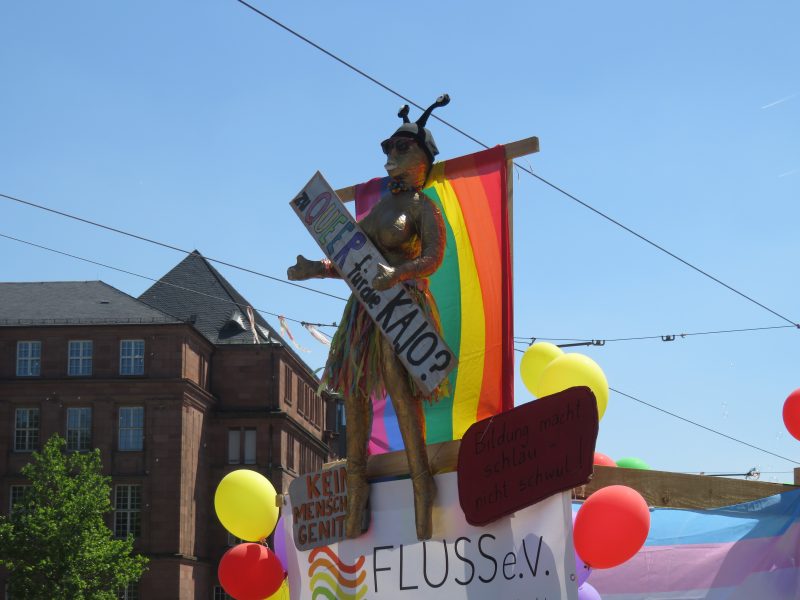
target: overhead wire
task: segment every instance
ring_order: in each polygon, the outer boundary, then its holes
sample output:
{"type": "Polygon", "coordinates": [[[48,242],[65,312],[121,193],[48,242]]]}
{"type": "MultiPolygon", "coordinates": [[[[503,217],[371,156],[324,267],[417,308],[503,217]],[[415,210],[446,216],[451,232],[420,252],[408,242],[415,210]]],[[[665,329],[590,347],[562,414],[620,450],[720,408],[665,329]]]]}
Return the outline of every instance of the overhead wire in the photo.
{"type": "MultiPolygon", "coordinates": [[[[189,255],[193,252],[176,246],[110,226],[75,215],[0,192],[0,197],[25,205],[55,214],[116,233],[189,255]]],[[[206,260],[265,278],[274,281],[309,291],[325,296],[344,301],[348,299],[306,286],[281,278],[273,276],[212,257],[204,256],[206,260]]]]}
{"type": "MultiPolygon", "coordinates": [[[[650,336],[640,336],[623,338],[595,339],[590,340],[583,338],[550,338],[531,336],[514,336],[515,342],[520,343],[535,340],[557,342],[573,342],[586,345],[602,346],[605,342],[613,342],[656,339],[663,339],[667,337],[684,337],[790,328],[800,328],[800,325],[782,325],[776,326],[710,331],[650,336]]],[[[105,230],[186,254],[191,254],[191,251],[135,233],[104,224],[96,221],[4,193],[0,193],[0,197],[27,206],[48,212],[105,230]]],[[[346,298],[276,277],[212,257],[204,256],[206,260],[292,286],[346,302],[346,298]]],[[[51,250],[68,256],[72,256],[65,252],[51,250]]],[[[72,257],[89,262],[93,261],[79,257],[72,257]]],[[[273,314],[266,311],[262,311],[266,314],[273,314]]],[[[38,246],[44,249],[49,248],[38,246]]]]}
{"type": "Polygon", "coordinates": [[[560,342],[581,342],[593,345],[600,346],[610,342],[616,342],[650,340],[659,339],[663,341],[673,341],[678,338],[684,338],[694,336],[700,336],[747,332],[762,331],[780,329],[797,329],[799,326],[791,325],[779,325],[777,326],[770,326],[717,330],[683,333],[642,336],[611,338],[553,338],[533,336],[514,336],[515,343],[527,343],[531,344],[537,341],[560,342]]]}
{"type": "MultiPolygon", "coordinates": [[[[775,453],[726,434],[669,411],[650,403],[644,401],[616,389],[609,387],[609,390],[654,409],[707,431],[744,445],[751,448],[790,462],[800,465],[800,461],[794,460],[775,453]]],[[[515,347],[516,352],[524,353],[526,351],[515,347]]]]}
{"type": "Polygon", "coordinates": [[[800,461],[795,460],[778,454],[754,445],[689,419],[655,405],[642,400],[636,397],[613,388],[609,387],[609,390],[614,392],[622,396],[649,407],[668,415],[725,438],[759,451],[792,463],[800,465],[800,461]]]}
{"type": "MultiPolygon", "coordinates": [[[[231,303],[242,308],[247,308],[232,299],[220,297],[144,275],[72,254],[12,236],[6,234],[0,233],[0,237],[78,260],[122,273],[165,285],[221,301],[231,303]]],[[[319,327],[337,327],[336,323],[329,324],[321,323],[313,323],[306,321],[296,319],[255,307],[251,307],[257,311],[274,317],[281,318],[303,325],[311,325],[319,327]]]]}
{"type": "MultiPolygon", "coordinates": [[[[700,268],[639,233],[560,187],[535,173],[532,169],[527,168],[515,162],[516,167],[577,203],[657,249],[736,294],[796,327],[800,328],[800,324],[779,313],[700,268]]],[[[235,0],[240,4],[311,46],[385,90],[406,102],[422,110],[422,106],[376,78],[330,51],[244,0],[235,0]]],[[[484,148],[490,147],[475,137],[433,113],[433,118],[465,137],[484,148]]]]}

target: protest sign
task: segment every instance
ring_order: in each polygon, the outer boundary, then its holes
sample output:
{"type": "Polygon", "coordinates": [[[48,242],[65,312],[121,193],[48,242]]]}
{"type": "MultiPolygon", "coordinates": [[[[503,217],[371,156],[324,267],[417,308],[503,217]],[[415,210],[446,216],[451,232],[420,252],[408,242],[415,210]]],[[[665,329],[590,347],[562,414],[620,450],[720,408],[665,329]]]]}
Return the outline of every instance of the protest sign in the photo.
{"type": "Polygon", "coordinates": [[[597,401],[589,388],[575,387],[519,406],[511,410],[477,422],[470,426],[461,441],[458,460],[458,482],[460,502],[468,523],[482,525],[535,503],[557,492],[568,490],[587,482],[592,474],[595,444],[598,431],[597,401]]]}
{"type": "Polygon", "coordinates": [[[296,547],[301,550],[327,545],[345,539],[344,524],[347,506],[346,469],[346,461],[342,460],[325,466],[322,470],[304,474],[296,478],[290,483],[289,490],[292,508],[292,536],[296,547]]]}

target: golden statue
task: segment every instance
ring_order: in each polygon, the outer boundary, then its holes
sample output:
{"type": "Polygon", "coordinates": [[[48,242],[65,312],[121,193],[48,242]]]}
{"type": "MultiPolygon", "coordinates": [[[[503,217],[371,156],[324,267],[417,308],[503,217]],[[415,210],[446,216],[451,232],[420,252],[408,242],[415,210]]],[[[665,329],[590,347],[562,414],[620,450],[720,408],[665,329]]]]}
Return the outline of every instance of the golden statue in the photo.
{"type": "MultiPolygon", "coordinates": [[[[344,396],[347,424],[347,472],[348,506],[344,531],[349,538],[359,537],[369,492],[366,476],[367,451],[372,419],[371,394],[386,391],[391,398],[405,447],[413,489],[417,539],[430,539],[432,532],[432,509],[436,490],[426,451],[423,401],[436,401],[441,394],[440,389],[427,396],[416,385],[395,353],[391,342],[387,340],[359,301],[351,295],[332,343],[322,380],[328,388],[344,396]]],[[[404,122],[393,135],[380,144],[387,157],[385,168],[391,179],[389,186],[391,194],[383,197],[360,222],[362,230],[382,253],[388,264],[379,266],[379,273],[370,284],[378,291],[402,284],[440,330],[438,310],[428,287],[427,278],[441,265],[445,244],[445,229],[440,211],[422,191],[438,151],[431,133],[424,127],[433,109],[450,103],[445,93],[414,124],[408,120],[408,106],[404,106],[398,115],[404,122]]],[[[329,260],[312,261],[298,255],[296,264],[288,269],[288,279],[339,278],[329,260]]]]}

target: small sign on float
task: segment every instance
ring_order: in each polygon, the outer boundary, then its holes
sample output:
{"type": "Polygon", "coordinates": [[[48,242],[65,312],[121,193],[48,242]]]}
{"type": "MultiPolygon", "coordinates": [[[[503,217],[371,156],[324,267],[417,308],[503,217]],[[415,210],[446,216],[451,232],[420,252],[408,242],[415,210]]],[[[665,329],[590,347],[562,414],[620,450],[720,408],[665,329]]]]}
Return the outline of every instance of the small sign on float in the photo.
{"type": "MultiPolygon", "coordinates": [[[[294,543],[298,550],[306,550],[331,544],[345,539],[344,522],[347,508],[346,461],[338,461],[325,466],[322,470],[302,475],[291,482],[289,488],[292,510],[293,535],[294,543]]],[[[366,519],[369,513],[365,511],[366,519]]]]}
{"type": "Polygon", "coordinates": [[[588,482],[593,471],[593,458],[598,429],[597,403],[591,390],[586,387],[575,387],[519,406],[511,410],[472,424],[462,439],[458,459],[458,486],[460,503],[469,524],[484,525],[544,499],[555,493],[568,490],[588,482]]]}

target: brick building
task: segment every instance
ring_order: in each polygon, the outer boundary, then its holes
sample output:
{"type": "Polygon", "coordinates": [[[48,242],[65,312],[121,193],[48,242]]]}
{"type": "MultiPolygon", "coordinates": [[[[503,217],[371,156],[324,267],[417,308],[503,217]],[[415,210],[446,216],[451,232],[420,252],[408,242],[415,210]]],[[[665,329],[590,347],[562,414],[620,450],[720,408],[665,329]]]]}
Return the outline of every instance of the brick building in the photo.
{"type": "Polygon", "coordinates": [[[20,470],[53,433],[66,437],[70,451],[101,449],[104,471],[113,477],[111,529],[119,536],[135,533],[137,550],[150,558],[149,568],[139,584],[121,592],[120,598],[156,600],[218,600],[225,597],[215,577],[219,558],[234,542],[217,521],[212,504],[215,486],[226,473],[237,468],[255,469],[270,479],[278,491],[285,491],[293,477],[335,457],[338,405],[317,393],[318,381],[311,370],[249,304],[199,253],[192,253],[137,299],[101,282],[0,283],[0,510],[7,513],[25,489],[20,470]]]}

